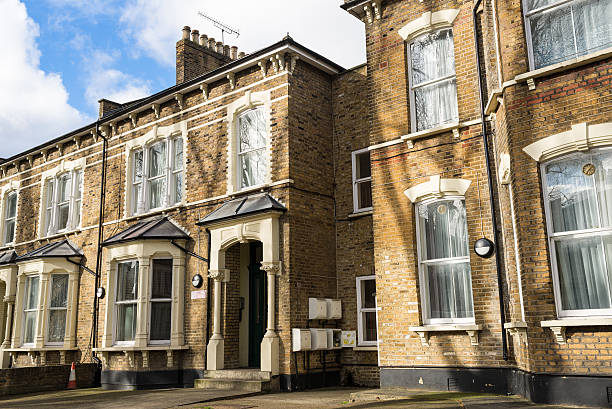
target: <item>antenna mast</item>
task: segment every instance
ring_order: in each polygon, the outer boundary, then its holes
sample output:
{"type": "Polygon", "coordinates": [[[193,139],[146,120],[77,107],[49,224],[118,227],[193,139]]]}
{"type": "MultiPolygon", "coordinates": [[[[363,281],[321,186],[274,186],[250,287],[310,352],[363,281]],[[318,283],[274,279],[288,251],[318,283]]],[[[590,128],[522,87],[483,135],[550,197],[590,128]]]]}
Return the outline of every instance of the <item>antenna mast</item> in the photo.
{"type": "Polygon", "coordinates": [[[221,30],[222,38],[222,42],[225,43],[224,38],[224,33],[226,32],[233,35],[236,35],[236,38],[238,38],[240,34],[238,30],[231,27],[222,23],[221,22],[202,12],[198,12],[198,15],[211,22],[212,22],[215,27],[220,29],[221,30]]]}

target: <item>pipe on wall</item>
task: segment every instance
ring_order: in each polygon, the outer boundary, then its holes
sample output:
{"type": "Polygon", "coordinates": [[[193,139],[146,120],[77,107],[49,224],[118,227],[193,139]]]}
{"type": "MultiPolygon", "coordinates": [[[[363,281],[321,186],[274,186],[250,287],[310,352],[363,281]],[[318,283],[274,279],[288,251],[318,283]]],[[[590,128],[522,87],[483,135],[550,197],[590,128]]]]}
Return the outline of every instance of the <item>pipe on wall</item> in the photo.
{"type": "Polygon", "coordinates": [[[493,238],[495,253],[495,260],[497,276],[498,294],[499,301],[503,359],[508,361],[508,348],[504,325],[506,321],[505,316],[505,307],[503,285],[502,268],[499,256],[499,252],[497,220],[494,195],[493,180],[490,163],[489,147],[486,128],[485,105],[483,90],[478,28],[478,10],[483,0],[476,0],[472,12],[474,36],[474,45],[476,60],[476,70],[478,78],[478,85],[480,108],[481,123],[483,140],[483,147],[485,156],[491,215],[491,220],[494,237],[493,238]]]}

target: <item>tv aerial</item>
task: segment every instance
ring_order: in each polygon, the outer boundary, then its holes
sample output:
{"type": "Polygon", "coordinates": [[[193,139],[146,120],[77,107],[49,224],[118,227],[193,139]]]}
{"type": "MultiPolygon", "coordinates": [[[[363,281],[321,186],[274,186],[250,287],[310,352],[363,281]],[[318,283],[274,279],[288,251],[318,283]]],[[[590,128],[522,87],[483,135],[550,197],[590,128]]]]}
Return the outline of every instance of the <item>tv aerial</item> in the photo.
{"type": "Polygon", "coordinates": [[[203,12],[198,12],[199,16],[213,23],[215,27],[221,30],[222,41],[225,45],[224,35],[227,31],[228,34],[235,35],[237,39],[240,34],[238,29],[233,28],[208,15],[203,12]]]}

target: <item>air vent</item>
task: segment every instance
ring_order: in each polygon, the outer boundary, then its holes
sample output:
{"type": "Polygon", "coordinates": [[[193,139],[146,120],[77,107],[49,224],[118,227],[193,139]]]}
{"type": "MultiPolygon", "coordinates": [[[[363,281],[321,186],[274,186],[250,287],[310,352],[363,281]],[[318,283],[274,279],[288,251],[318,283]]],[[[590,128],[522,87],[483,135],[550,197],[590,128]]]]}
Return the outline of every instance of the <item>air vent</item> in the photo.
{"type": "Polygon", "coordinates": [[[458,391],[458,379],[456,378],[448,378],[448,391],[458,391]]]}

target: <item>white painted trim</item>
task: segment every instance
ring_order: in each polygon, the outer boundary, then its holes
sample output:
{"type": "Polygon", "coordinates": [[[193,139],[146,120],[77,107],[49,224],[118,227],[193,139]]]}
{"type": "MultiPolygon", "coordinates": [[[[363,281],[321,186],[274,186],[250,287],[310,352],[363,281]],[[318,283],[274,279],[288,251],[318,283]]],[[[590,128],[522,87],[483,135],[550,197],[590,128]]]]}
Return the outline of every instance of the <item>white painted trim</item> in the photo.
{"type": "MultiPolygon", "coordinates": [[[[372,347],[372,350],[378,350],[378,327],[377,330],[377,341],[367,341],[363,340],[364,330],[364,324],[362,316],[362,313],[367,312],[372,312],[377,313],[377,305],[373,308],[363,308],[362,305],[361,293],[362,281],[374,280],[376,282],[376,275],[370,275],[366,276],[362,276],[356,277],[357,306],[357,343],[358,347],[372,347]]],[[[375,296],[375,304],[377,298],[375,296]]]]}
{"type": "Polygon", "coordinates": [[[438,175],[430,176],[430,180],[412,187],[404,191],[404,193],[412,203],[418,202],[432,198],[441,198],[447,196],[464,196],[471,183],[471,181],[464,179],[443,179],[438,175]]]}
{"type": "Polygon", "coordinates": [[[459,9],[445,9],[433,13],[429,11],[422,14],[422,16],[417,19],[410,22],[400,29],[398,31],[398,35],[400,35],[404,41],[409,41],[426,32],[441,28],[450,27],[458,15],[460,11],[459,9]]]}
{"type": "Polygon", "coordinates": [[[540,162],[573,152],[580,151],[585,151],[594,147],[612,145],[612,122],[598,124],[591,124],[583,123],[572,125],[571,130],[550,136],[539,140],[523,148],[525,152],[536,161],[540,162]]]}
{"type": "MultiPolygon", "coordinates": [[[[369,180],[370,184],[372,180],[371,172],[370,168],[370,176],[357,180],[357,163],[356,159],[358,155],[369,152],[369,148],[365,148],[354,151],[351,153],[352,167],[352,181],[353,203],[353,214],[361,213],[370,211],[374,210],[372,206],[360,208],[359,206],[358,193],[358,187],[359,183],[367,183],[369,180]]],[[[370,166],[371,169],[371,163],[370,166]]]]}

